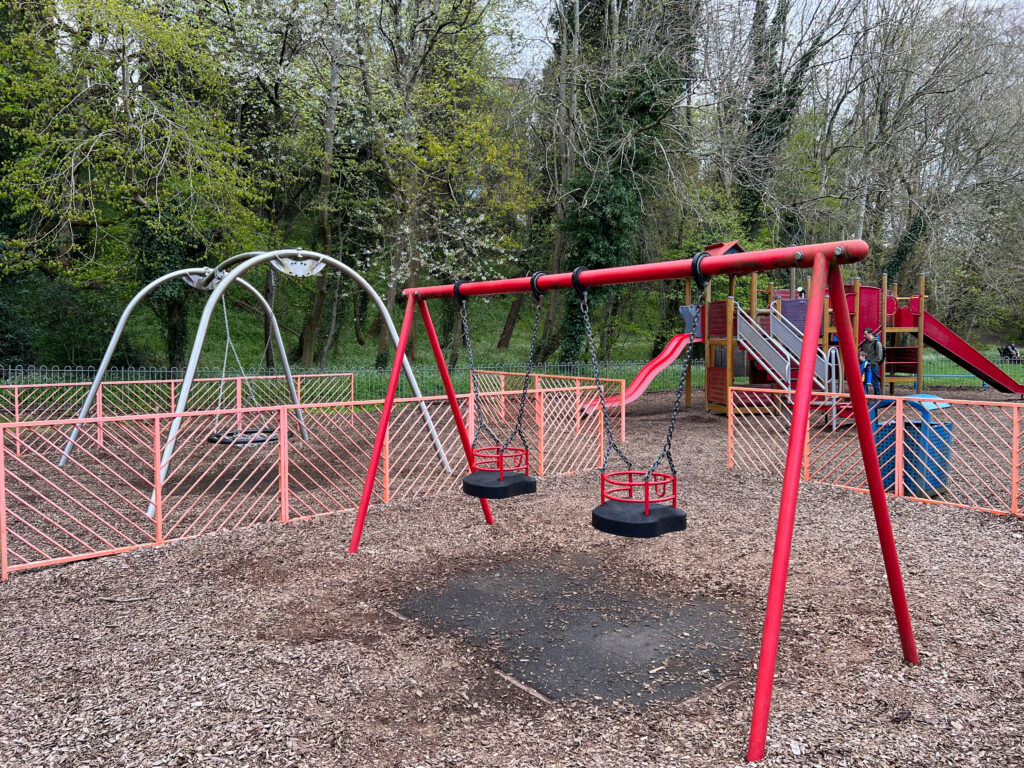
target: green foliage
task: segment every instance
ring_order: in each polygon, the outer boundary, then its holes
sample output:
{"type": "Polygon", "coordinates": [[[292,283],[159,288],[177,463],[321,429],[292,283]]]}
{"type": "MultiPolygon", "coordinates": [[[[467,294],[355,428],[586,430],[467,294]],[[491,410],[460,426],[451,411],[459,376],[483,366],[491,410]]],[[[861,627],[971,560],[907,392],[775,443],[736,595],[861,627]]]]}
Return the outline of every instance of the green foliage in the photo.
{"type": "Polygon", "coordinates": [[[0,192],[12,202],[13,214],[27,221],[7,247],[20,253],[17,262],[8,256],[8,267],[49,264],[87,279],[91,268],[123,253],[119,227],[140,210],[157,217],[163,208],[170,205],[197,234],[216,231],[240,237],[256,226],[248,207],[256,198],[258,187],[245,173],[245,151],[232,138],[231,127],[219,108],[228,87],[217,61],[194,41],[215,37],[215,30],[201,26],[187,12],[171,17],[148,3],[107,0],[74,0],[60,3],[17,3],[10,34],[0,44],[0,125],[20,151],[0,166],[0,192]]]}

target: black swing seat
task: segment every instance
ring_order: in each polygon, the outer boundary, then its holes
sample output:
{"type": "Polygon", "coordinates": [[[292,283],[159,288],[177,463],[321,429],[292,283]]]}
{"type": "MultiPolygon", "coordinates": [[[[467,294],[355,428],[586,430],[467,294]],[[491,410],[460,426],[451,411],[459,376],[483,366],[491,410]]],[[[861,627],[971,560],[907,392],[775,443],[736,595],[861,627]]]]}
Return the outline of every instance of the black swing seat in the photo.
{"type": "Polygon", "coordinates": [[[686,512],[670,505],[653,503],[649,505],[649,514],[645,514],[644,505],[627,501],[611,500],[603,503],[592,511],[592,525],[596,530],[615,535],[632,538],[653,538],[669,533],[686,530],[687,524],[686,512]]]}
{"type": "Polygon", "coordinates": [[[654,538],[668,533],[685,530],[687,526],[686,512],[676,506],[676,480],[674,476],[666,473],[626,470],[601,474],[601,505],[592,511],[592,525],[596,530],[615,535],[632,538],[654,538]]]}
{"type": "Polygon", "coordinates": [[[276,428],[267,426],[260,428],[251,428],[242,430],[214,431],[207,438],[208,443],[220,444],[241,446],[254,445],[278,441],[278,436],[276,428]]]}
{"type": "Polygon", "coordinates": [[[478,498],[495,499],[503,499],[521,495],[535,493],[537,488],[536,479],[522,473],[506,471],[501,477],[497,471],[485,470],[478,470],[469,474],[463,478],[463,491],[467,494],[478,498]]]}
{"type": "Polygon", "coordinates": [[[489,499],[503,499],[536,492],[537,484],[535,478],[529,475],[529,455],[527,449],[507,446],[490,446],[472,449],[475,470],[463,478],[463,491],[470,496],[489,499]]]}

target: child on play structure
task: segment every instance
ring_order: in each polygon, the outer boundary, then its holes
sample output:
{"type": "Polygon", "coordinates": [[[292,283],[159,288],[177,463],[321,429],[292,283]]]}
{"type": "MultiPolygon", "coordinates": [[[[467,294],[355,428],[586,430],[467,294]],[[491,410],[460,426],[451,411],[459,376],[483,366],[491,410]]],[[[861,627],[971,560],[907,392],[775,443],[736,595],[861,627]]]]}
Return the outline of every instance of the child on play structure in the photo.
{"type": "Polygon", "coordinates": [[[865,357],[866,367],[869,372],[871,386],[875,395],[881,395],[880,376],[879,367],[884,358],[884,348],[872,330],[864,330],[864,340],[859,347],[860,353],[865,357]]]}
{"type": "Polygon", "coordinates": [[[868,387],[872,380],[870,365],[867,363],[866,356],[864,351],[859,351],[858,356],[860,371],[862,385],[866,394],[868,393],[868,387]]]}

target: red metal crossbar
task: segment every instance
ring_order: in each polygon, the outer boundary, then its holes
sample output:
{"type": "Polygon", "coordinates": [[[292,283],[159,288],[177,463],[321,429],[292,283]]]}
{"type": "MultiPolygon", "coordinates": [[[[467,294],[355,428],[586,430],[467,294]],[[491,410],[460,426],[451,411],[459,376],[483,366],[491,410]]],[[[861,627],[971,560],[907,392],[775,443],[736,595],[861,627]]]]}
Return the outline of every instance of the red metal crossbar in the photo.
{"type": "MultiPolygon", "coordinates": [[[[802,470],[803,441],[807,432],[815,362],[826,284],[830,281],[832,295],[844,294],[840,264],[858,262],[868,255],[868,245],[860,240],[847,241],[702,257],[695,270],[695,258],[583,271],[576,278],[581,288],[618,284],[659,281],[730,274],[737,275],[776,269],[813,266],[812,283],[797,380],[769,587],[747,757],[752,762],[763,758],[796,509],[802,470]]],[[[420,311],[471,471],[475,468],[472,447],[425,301],[430,298],[455,297],[454,284],[406,289],[407,307],[349,551],[357,552],[384,445],[385,434],[416,309],[420,311]]],[[[858,387],[852,387],[851,401],[905,661],[916,664],[918,659],[865,397],[858,387]]],[[[466,297],[528,292],[535,286],[542,291],[574,288],[572,272],[545,276],[459,283],[459,295],[466,297]]],[[[841,357],[847,381],[859,381],[856,342],[848,309],[838,304],[834,309],[841,357]]],[[[480,499],[488,524],[494,523],[486,500],[480,499]]]]}

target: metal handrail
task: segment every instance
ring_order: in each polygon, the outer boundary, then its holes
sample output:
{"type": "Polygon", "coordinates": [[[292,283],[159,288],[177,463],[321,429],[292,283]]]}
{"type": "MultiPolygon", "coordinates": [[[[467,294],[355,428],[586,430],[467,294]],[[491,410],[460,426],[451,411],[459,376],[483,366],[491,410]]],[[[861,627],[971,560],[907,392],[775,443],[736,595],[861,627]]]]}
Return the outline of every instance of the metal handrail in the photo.
{"type": "Polygon", "coordinates": [[[740,344],[762,364],[776,383],[787,389],[792,386],[792,360],[787,350],[777,341],[769,335],[740,307],[736,305],[737,329],[737,337],[740,344]]]}
{"type": "MultiPolygon", "coordinates": [[[[800,329],[782,314],[781,310],[773,304],[769,306],[770,328],[770,334],[778,339],[787,349],[797,362],[801,353],[803,334],[800,329]]],[[[830,384],[830,369],[829,362],[824,352],[819,347],[816,351],[815,372],[815,380],[821,390],[832,391],[830,384]]]]}

